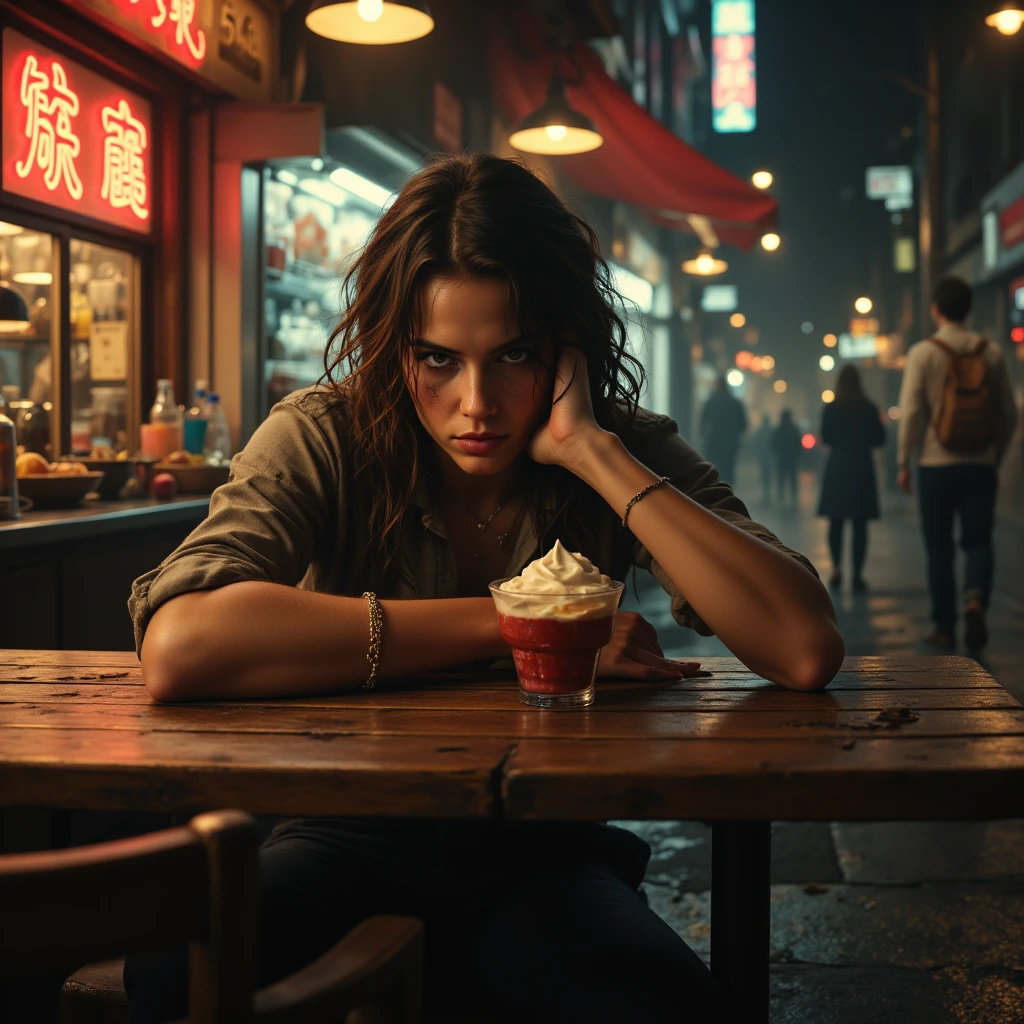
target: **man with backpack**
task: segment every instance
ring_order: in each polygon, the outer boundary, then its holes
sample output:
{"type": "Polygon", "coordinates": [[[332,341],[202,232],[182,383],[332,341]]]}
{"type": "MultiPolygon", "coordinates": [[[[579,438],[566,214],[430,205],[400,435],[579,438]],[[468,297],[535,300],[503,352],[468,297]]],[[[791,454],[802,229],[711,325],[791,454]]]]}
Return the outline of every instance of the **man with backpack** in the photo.
{"type": "Polygon", "coordinates": [[[898,450],[899,486],[911,494],[910,460],[917,452],[920,515],[928,562],[928,579],[934,628],[924,641],[943,650],[955,647],[956,591],[954,576],[954,518],[960,518],[960,544],[965,556],[963,599],[964,643],[969,650],[981,650],[988,641],[985,617],[992,586],[994,556],[992,541],[997,484],[997,469],[1016,427],[1017,412],[1005,362],[999,346],[963,326],[972,306],[972,288],[960,278],[946,277],[935,285],[931,310],[937,329],[934,335],[913,345],[909,350],[901,388],[898,450]]]}

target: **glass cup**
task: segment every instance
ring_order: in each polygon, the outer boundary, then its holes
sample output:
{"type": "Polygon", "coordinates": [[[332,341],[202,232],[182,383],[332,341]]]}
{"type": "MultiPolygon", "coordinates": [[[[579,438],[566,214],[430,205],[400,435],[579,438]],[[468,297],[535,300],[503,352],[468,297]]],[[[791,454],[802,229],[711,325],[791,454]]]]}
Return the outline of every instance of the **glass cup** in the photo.
{"type": "Polygon", "coordinates": [[[587,706],[594,702],[594,682],[600,650],[612,639],[616,610],[624,588],[622,582],[611,582],[606,590],[587,594],[528,594],[501,590],[502,579],[488,585],[496,606],[503,638],[511,647],[520,687],[520,700],[525,704],[546,708],[587,706]]]}

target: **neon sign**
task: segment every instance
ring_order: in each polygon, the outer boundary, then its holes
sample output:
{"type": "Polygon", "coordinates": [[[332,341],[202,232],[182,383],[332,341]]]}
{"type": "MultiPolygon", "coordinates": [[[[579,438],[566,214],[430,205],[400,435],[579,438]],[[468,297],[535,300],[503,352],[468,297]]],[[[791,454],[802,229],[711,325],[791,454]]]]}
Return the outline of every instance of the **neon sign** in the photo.
{"type": "Polygon", "coordinates": [[[151,107],[147,101],[11,29],[3,30],[3,83],[2,185],[6,191],[136,231],[150,232],[151,107]]]}
{"type": "Polygon", "coordinates": [[[713,0],[712,14],[713,69],[712,92],[713,127],[719,133],[746,132],[754,131],[756,124],[755,0],[713,0]]]}
{"type": "Polygon", "coordinates": [[[151,29],[163,29],[168,47],[178,59],[193,65],[202,64],[206,54],[206,34],[197,24],[197,0],[116,0],[115,4],[123,10],[140,14],[151,29]]]}

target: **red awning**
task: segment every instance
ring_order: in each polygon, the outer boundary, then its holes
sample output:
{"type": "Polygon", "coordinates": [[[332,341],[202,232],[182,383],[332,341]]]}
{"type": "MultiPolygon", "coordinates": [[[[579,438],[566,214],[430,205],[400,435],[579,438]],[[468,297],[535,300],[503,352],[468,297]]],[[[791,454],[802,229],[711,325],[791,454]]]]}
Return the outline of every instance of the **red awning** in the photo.
{"type": "MultiPolygon", "coordinates": [[[[720,240],[746,250],[776,225],[777,201],[723,169],[682,141],[643,109],[607,74],[599,57],[585,44],[577,44],[563,60],[562,71],[569,82],[580,79],[578,66],[583,72],[581,85],[567,85],[567,98],[573,107],[590,117],[605,140],[603,146],[588,153],[556,158],[570,177],[584,190],[600,196],[634,204],[644,209],[656,223],[682,231],[693,230],[686,217],[694,215],[708,218],[720,240]]],[[[542,41],[538,25],[522,18],[493,21],[490,42],[492,84],[499,108],[510,127],[543,103],[551,76],[554,53],[542,41]]]]}

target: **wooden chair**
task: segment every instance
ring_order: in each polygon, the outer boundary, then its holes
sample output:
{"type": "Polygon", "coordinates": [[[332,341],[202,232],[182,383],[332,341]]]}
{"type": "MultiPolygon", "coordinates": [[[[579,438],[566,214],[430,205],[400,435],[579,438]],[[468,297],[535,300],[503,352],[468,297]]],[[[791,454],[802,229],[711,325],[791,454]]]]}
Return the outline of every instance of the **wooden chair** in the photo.
{"type": "MultiPolygon", "coordinates": [[[[256,992],[258,899],[257,837],[254,819],[239,810],[200,814],[187,825],[141,837],[52,852],[0,856],[0,976],[14,976],[49,964],[72,963],[189,943],[191,1024],[342,1024],[351,1011],[360,1024],[419,1022],[422,984],[422,926],[415,918],[377,917],[366,920],[318,960],[285,979],[256,992]]],[[[61,1024],[112,1024],[128,1020],[128,1006],[121,979],[122,960],[110,960],[78,970],[65,984],[61,996],[61,1024]]]]}

